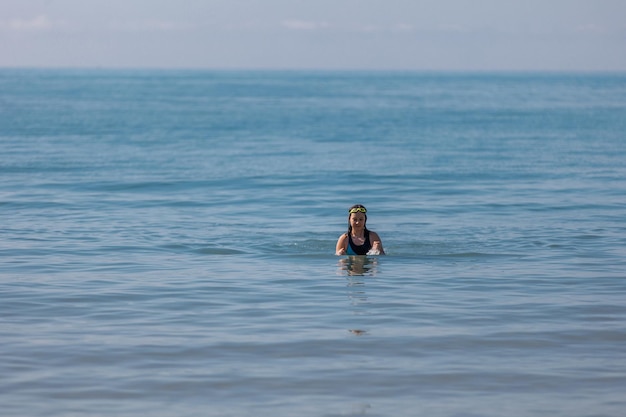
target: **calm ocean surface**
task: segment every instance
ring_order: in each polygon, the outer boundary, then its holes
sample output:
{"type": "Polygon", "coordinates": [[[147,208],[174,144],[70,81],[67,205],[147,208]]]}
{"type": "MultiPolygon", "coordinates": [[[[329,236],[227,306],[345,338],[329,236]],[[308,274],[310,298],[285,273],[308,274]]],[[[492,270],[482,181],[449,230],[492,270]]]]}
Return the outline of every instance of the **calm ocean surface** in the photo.
{"type": "Polygon", "coordinates": [[[0,76],[0,407],[2,416],[251,416],[422,416],[426,417],[623,416],[626,409],[626,74],[467,74],[400,73],[0,70],[0,76]],[[368,206],[368,227],[381,235],[387,257],[335,257],[334,243],[347,226],[347,208],[356,202],[368,206]]]}

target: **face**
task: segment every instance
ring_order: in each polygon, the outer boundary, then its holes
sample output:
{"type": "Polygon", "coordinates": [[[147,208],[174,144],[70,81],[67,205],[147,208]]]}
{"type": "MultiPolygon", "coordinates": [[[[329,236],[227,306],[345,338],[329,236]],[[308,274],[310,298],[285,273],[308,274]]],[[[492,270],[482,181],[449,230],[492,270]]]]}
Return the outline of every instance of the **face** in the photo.
{"type": "Polygon", "coordinates": [[[349,222],[353,229],[359,229],[364,227],[366,221],[365,214],[363,213],[357,212],[359,213],[351,213],[350,216],[349,222]]]}

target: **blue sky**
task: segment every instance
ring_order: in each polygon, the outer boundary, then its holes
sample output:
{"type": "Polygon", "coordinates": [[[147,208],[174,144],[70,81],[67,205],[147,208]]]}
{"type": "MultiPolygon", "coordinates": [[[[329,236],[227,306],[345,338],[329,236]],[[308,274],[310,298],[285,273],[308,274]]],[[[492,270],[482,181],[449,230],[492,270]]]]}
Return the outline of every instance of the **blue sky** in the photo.
{"type": "Polygon", "coordinates": [[[220,0],[1,0],[0,5],[0,67],[102,67],[336,69],[468,70],[539,70],[626,71],[626,0],[220,0]]]}

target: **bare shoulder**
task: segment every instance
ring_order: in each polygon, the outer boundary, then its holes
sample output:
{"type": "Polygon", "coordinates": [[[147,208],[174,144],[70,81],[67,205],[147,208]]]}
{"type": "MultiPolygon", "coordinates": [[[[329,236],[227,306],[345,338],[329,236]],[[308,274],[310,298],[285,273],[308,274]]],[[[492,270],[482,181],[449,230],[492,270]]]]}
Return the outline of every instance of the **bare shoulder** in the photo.
{"type": "Polygon", "coordinates": [[[379,241],[381,240],[379,235],[376,232],[370,231],[370,239],[373,241],[379,241]]]}

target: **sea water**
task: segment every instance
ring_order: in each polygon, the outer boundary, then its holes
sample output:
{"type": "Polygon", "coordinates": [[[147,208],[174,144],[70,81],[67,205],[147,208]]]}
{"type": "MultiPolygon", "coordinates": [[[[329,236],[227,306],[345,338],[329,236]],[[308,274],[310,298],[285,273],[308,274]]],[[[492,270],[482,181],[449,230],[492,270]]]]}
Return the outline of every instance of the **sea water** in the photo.
{"type": "Polygon", "coordinates": [[[4,416],[428,416],[623,416],[626,403],[626,74],[612,74],[184,71],[3,69],[0,75],[0,407],[4,416]],[[338,236],[347,229],[347,208],[358,203],[368,207],[368,227],[380,234],[387,256],[338,257],[333,254],[338,236]]]}

